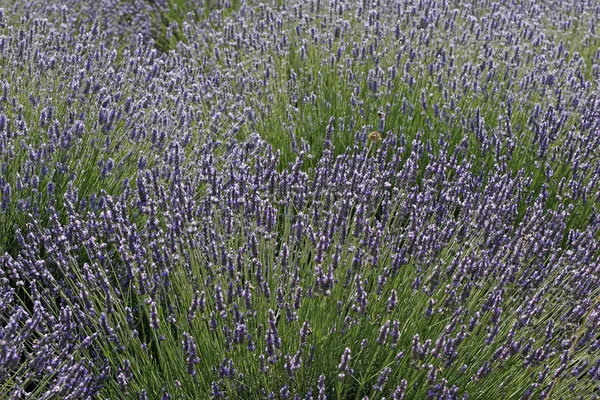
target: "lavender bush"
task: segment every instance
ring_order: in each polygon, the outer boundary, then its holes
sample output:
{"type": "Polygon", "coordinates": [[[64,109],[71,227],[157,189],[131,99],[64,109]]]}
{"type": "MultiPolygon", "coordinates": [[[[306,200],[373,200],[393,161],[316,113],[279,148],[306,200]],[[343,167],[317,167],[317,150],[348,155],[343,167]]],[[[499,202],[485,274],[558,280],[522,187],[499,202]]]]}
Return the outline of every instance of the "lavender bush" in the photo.
{"type": "Polygon", "coordinates": [[[108,12],[85,14],[85,1],[60,9],[50,2],[38,8],[18,3],[0,13],[0,397],[18,399],[94,398],[171,399],[234,398],[251,399],[514,399],[597,398],[600,378],[600,219],[598,215],[600,166],[595,150],[600,142],[599,55],[595,27],[600,11],[594,4],[530,1],[523,5],[451,2],[283,2],[268,4],[176,3],[136,5],[162,12],[163,28],[110,20],[108,12]]]}
{"type": "Polygon", "coordinates": [[[542,163],[561,147],[571,125],[593,96],[598,75],[598,40],[595,28],[598,10],[579,2],[559,2],[546,4],[530,0],[518,6],[493,3],[475,6],[465,2],[428,2],[378,1],[374,3],[333,1],[327,2],[316,1],[288,4],[243,5],[237,13],[214,11],[205,19],[186,21],[181,29],[185,40],[178,45],[178,51],[194,60],[204,73],[217,74],[221,82],[229,82],[239,95],[247,98],[249,123],[281,152],[286,165],[297,157],[291,150],[299,148],[302,138],[311,144],[314,155],[319,155],[323,145],[322,136],[313,133],[324,131],[330,116],[334,115],[340,128],[333,140],[338,155],[357,138],[364,142],[370,131],[404,130],[410,138],[420,131],[436,145],[439,132],[446,133],[453,148],[466,136],[470,137],[470,151],[478,153],[478,163],[494,164],[487,155],[506,156],[514,173],[525,164],[530,171],[534,162],[542,163]]]}

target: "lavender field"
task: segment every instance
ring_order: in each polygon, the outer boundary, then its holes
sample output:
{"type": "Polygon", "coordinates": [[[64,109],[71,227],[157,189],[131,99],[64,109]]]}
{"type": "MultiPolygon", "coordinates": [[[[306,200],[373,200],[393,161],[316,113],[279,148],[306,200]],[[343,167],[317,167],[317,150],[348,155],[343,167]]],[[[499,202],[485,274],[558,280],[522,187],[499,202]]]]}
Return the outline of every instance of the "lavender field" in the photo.
{"type": "Polygon", "coordinates": [[[594,0],[327,0],[3,0],[0,4],[0,399],[275,399],[288,400],[379,399],[600,399],[600,25],[600,1],[594,0]]]}

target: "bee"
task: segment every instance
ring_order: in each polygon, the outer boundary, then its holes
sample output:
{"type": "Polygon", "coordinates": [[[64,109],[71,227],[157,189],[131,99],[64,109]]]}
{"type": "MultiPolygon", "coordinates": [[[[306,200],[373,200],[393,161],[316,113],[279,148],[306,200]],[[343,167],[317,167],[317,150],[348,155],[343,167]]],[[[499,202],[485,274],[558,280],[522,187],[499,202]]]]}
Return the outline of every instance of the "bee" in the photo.
{"type": "Polygon", "coordinates": [[[382,139],[381,135],[379,132],[373,131],[368,135],[368,139],[372,141],[373,142],[380,142],[382,139]]]}

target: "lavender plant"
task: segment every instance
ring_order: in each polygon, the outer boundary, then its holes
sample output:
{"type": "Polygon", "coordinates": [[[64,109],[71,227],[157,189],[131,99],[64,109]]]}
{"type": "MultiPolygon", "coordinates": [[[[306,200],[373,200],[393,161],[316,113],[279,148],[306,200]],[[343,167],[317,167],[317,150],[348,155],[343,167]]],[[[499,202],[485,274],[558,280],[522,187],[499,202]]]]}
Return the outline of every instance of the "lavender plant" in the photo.
{"type": "Polygon", "coordinates": [[[156,35],[160,29],[158,22],[160,13],[168,8],[165,0],[154,0],[150,1],[142,0],[102,0],[98,1],[80,0],[72,0],[56,2],[42,2],[35,0],[6,0],[3,5],[7,12],[11,22],[18,26],[19,22],[24,22],[28,25],[36,20],[47,20],[46,23],[55,26],[62,24],[76,33],[80,26],[90,27],[95,23],[99,25],[104,33],[127,44],[134,43],[140,33],[147,41],[156,35]]]}
{"type": "MultiPolygon", "coordinates": [[[[179,146],[170,149],[170,162],[160,169],[139,171],[139,190],[117,199],[105,194],[96,215],[85,217],[76,212],[68,195],[64,199],[69,221],[62,225],[55,216],[52,228],[43,228],[32,222],[17,258],[5,254],[6,282],[19,282],[44,301],[30,318],[52,326],[58,341],[73,340],[71,357],[86,359],[106,394],[124,392],[136,397],[143,389],[153,398],[167,392],[175,397],[238,396],[256,399],[275,390],[303,395],[312,391],[339,398],[385,395],[407,381],[409,397],[473,396],[479,398],[533,394],[581,395],[594,392],[597,333],[594,320],[597,304],[597,220],[584,231],[572,231],[564,247],[560,246],[569,210],[544,211],[542,195],[515,228],[515,211],[527,183],[520,176],[512,178],[500,168],[485,185],[472,172],[472,164],[460,155],[429,154],[431,161],[421,188],[414,185],[422,143],[416,141],[403,168],[397,143],[385,141],[370,158],[366,148],[334,159],[330,152],[321,161],[313,182],[299,170],[300,158],[292,171],[276,172],[277,156],[261,141],[236,146],[228,155],[224,169],[214,169],[211,151],[201,157],[208,173],[186,177],[177,171],[179,146]],[[129,207],[148,217],[144,227],[131,223],[123,211],[129,207]],[[67,330],[60,325],[61,313],[69,313],[80,325],[67,330]],[[94,349],[83,353],[78,341],[86,341],[94,349]],[[207,193],[198,196],[197,186],[207,186],[207,193]],[[37,292],[38,285],[46,289],[45,296],[37,292]],[[40,260],[42,250],[50,256],[40,260]]],[[[56,376],[51,372],[37,372],[30,368],[12,368],[6,389],[36,381],[36,394],[56,376]]],[[[25,316],[14,329],[14,346],[25,347],[29,340],[25,316]]],[[[24,311],[10,285],[4,289],[21,316],[24,311]]],[[[31,364],[38,362],[39,352],[22,350],[31,364]]]]}
{"type": "Polygon", "coordinates": [[[519,6],[487,3],[476,5],[460,2],[329,2],[312,1],[307,3],[244,5],[236,12],[225,14],[218,9],[198,22],[190,21],[182,27],[184,39],[178,51],[189,56],[211,73],[218,73],[223,81],[231,79],[249,104],[248,118],[260,133],[282,153],[284,165],[294,160],[302,140],[308,141],[317,161],[324,142],[315,132],[323,132],[331,115],[335,116],[340,128],[333,140],[338,153],[354,143],[357,130],[363,143],[372,130],[399,132],[402,128],[411,140],[419,130],[435,144],[438,132],[446,133],[451,146],[458,145],[466,134],[471,138],[470,151],[478,153],[477,162],[492,166],[494,156],[506,155],[513,172],[550,157],[555,148],[561,146],[571,125],[594,90],[598,72],[596,22],[598,11],[581,3],[559,2],[549,5],[531,1],[519,6]],[[554,127],[544,132],[543,124],[554,127]]]}
{"type": "Polygon", "coordinates": [[[98,19],[89,26],[65,8],[58,22],[52,2],[16,23],[19,7],[0,11],[0,345],[0,398],[109,398],[374,399],[519,399],[588,398],[598,396],[600,363],[599,164],[594,150],[599,142],[598,55],[592,49],[599,9],[583,3],[529,1],[526,5],[407,2],[314,2],[203,5],[180,24],[172,24],[174,50],[163,54],[143,32],[122,48],[128,29],[112,31],[98,19]]]}

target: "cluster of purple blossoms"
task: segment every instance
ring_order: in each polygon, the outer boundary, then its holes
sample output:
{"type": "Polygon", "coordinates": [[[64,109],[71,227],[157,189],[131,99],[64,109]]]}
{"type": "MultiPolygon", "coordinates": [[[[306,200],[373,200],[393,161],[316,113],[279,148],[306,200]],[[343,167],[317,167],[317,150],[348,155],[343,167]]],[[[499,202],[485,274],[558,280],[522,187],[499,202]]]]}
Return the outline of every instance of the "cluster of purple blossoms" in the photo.
{"type": "Polygon", "coordinates": [[[137,40],[139,33],[148,41],[155,36],[160,28],[157,23],[160,17],[160,13],[168,10],[168,2],[164,0],[154,0],[150,1],[140,0],[125,1],[115,0],[70,0],[54,1],[22,0],[5,0],[2,4],[5,14],[6,22],[12,22],[16,25],[20,22],[26,25],[36,25],[41,24],[66,30],[72,33],[76,32],[80,26],[91,27],[102,32],[110,37],[110,39],[124,43],[131,43],[137,40]]]}
{"type": "Polygon", "coordinates": [[[597,47],[596,23],[600,9],[580,2],[530,0],[520,4],[388,0],[371,3],[311,0],[307,2],[246,4],[225,14],[220,8],[181,27],[183,41],[168,55],[155,48],[144,9],[163,6],[133,2],[69,2],[68,9],[26,1],[0,10],[0,372],[0,398],[41,398],[238,398],[326,399],[331,398],[589,398],[600,388],[600,160],[594,150],[600,145],[600,53],[582,50],[597,47]],[[111,19],[124,6],[140,20],[111,19]],[[124,48],[114,37],[136,34],[124,48]]]}

